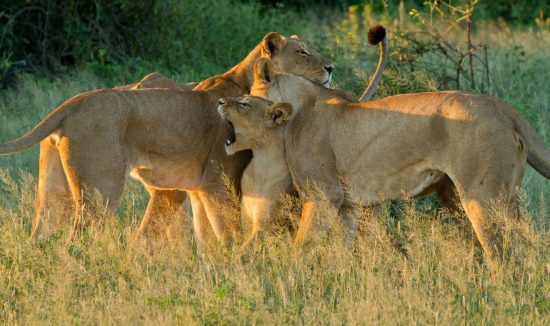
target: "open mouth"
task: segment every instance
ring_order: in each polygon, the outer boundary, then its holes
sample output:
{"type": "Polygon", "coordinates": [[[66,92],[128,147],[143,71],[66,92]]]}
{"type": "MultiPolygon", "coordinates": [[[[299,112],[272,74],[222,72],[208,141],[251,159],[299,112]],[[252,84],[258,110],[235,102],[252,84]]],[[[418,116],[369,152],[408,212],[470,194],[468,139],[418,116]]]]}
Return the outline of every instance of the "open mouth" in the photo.
{"type": "Polygon", "coordinates": [[[322,85],[323,86],[326,88],[329,88],[332,76],[332,74],[329,74],[329,75],[326,80],[326,81],[323,82],[322,85]]]}
{"type": "Polygon", "coordinates": [[[225,141],[225,146],[226,148],[229,147],[235,143],[236,139],[235,130],[233,124],[229,121],[227,119],[227,122],[229,126],[229,135],[227,139],[225,141]]]}

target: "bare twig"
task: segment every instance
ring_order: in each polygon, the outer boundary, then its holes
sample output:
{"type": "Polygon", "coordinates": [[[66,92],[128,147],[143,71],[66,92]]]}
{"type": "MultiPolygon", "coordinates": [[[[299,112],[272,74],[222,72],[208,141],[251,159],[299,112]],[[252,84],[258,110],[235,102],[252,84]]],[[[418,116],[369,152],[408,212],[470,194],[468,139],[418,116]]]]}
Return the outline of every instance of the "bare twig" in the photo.
{"type": "Polygon", "coordinates": [[[468,19],[467,20],[467,29],[468,51],[469,59],[470,73],[471,85],[474,90],[475,88],[475,82],[473,64],[473,53],[474,47],[472,44],[471,38],[472,28],[472,18],[477,1],[474,1],[470,0],[470,7],[467,14],[468,19]]]}

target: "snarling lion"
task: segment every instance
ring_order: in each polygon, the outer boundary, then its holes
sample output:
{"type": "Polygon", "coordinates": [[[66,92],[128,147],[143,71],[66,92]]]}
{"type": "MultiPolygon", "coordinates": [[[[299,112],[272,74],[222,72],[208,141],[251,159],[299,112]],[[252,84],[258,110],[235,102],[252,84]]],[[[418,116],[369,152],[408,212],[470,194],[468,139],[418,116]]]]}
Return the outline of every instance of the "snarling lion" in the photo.
{"type": "MultiPolygon", "coordinates": [[[[369,102],[352,102],[336,91],[320,87],[301,77],[279,71],[266,59],[259,59],[256,65],[256,80],[250,93],[268,100],[246,97],[233,100],[225,98],[218,111],[234,125],[236,138],[232,146],[226,149],[229,153],[251,148],[255,151],[252,166],[268,160],[256,169],[265,171],[274,166],[278,176],[277,185],[284,185],[285,165],[295,186],[302,192],[307,192],[312,184],[316,184],[351,229],[355,225],[350,210],[352,206],[351,197],[360,198],[365,204],[375,204],[386,199],[401,199],[404,193],[413,196],[423,193],[445,178],[449,179],[455,187],[460,202],[490,263],[500,254],[488,209],[492,202],[504,194],[511,206],[521,184],[526,161],[542,175],[550,180],[550,152],[531,126],[514,108],[494,97],[458,91],[445,91],[393,96],[369,102]],[[265,130],[274,129],[261,135],[251,125],[263,125],[265,130]]],[[[297,244],[303,243],[316,215],[317,198],[304,204],[299,228],[295,240],[297,244]]],[[[265,194],[274,199],[269,183],[257,187],[265,194]]],[[[256,204],[262,196],[256,195],[256,204]]]]}
{"type": "MultiPolygon", "coordinates": [[[[38,189],[31,241],[46,231],[54,230],[62,220],[54,218],[68,215],[67,209],[74,209],[76,221],[71,237],[80,225],[81,208],[91,193],[98,191],[105,203],[105,207],[112,211],[118,207],[128,174],[142,181],[149,190],[186,190],[192,204],[194,225],[198,244],[202,242],[210,224],[217,238],[223,242],[229,241],[227,228],[216,207],[216,202],[223,203],[226,195],[220,176],[221,171],[232,181],[238,180],[251,157],[250,153],[244,152],[231,156],[225,154],[223,142],[232,140],[232,129],[216,114],[216,105],[220,97],[246,95],[252,86],[254,73],[254,62],[261,56],[270,58],[279,69],[303,76],[313,82],[327,86],[331,80],[333,64],[299,39],[284,37],[276,33],[268,33],[244,60],[224,74],[210,78],[198,84],[192,91],[174,88],[105,89],[80,94],[66,101],[53,111],[28,133],[17,139],[0,145],[0,154],[8,154],[23,150],[40,142],[40,155],[38,189]],[[65,199],[72,198],[72,205],[65,199]]],[[[168,198],[168,204],[181,205],[181,198],[168,198]]]]}
{"type": "Polygon", "coordinates": [[[290,192],[292,188],[292,180],[285,160],[284,136],[284,128],[275,128],[288,118],[292,111],[292,107],[287,103],[277,103],[277,104],[259,97],[246,96],[237,98],[222,98],[219,102],[218,111],[221,117],[231,122],[235,131],[235,142],[226,147],[227,154],[232,155],[243,150],[252,150],[254,157],[244,171],[241,181],[241,207],[242,217],[247,223],[250,229],[241,249],[246,248],[256,237],[267,220],[271,218],[279,203],[279,197],[290,192]]]}

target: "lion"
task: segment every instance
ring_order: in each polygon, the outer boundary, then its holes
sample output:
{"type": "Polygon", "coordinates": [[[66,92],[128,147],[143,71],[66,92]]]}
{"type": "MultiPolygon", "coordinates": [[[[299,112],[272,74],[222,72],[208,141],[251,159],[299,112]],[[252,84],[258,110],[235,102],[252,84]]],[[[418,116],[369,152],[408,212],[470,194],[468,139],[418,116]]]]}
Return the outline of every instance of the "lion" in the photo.
{"type": "Polygon", "coordinates": [[[283,139],[284,133],[284,128],[277,128],[292,112],[292,106],[287,103],[274,103],[263,98],[250,96],[236,98],[223,98],[219,100],[218,112],[222,118],[228,121],[233,125],[235,132],[235,141],[226,147],[226,152],[230,155],[246,150],[252,150],[254,157],[244,171],[241,180],[241,217],[248,222],[249,231],[244,242],[241,246],[242,251],[256,238],[262,227],[272,216],[278,205],[279,196],[292,192],[292,180],[284,157],[285,151],[283,139]]]}
{"type": "MultiPolygon", "coordinates": [[[[247,139],[259,139],[268,144],[263,151],[254,152],[253,166],[268,157],[268,162],[256,169],[266,171],[272,166],[287,168],[292,180],[299,191],[306,192],[311,184],[316,184],[351,229],[355,224],[350,211],[353,205],[349,193],[353,194],[369,206],[387,199],[402,199],[403,193],[413,196],[425,193],[440,181],[448,178],[456,189],[459,200],[492,267],[501,253],[491,226],[492,220],[488,210],[492,202],[504,195],[513,208],[527,162],[545,178],[550,179],[550,151],[525,118],[505,102],[491,96],[458,91],[445,91],[398,95],[368,102],[352,102],[337,91],[320,87],[302,77],[278,71],[267,58],[260,58],[256,64],[256,79],[250,94],[267,100],[250,99],[224,100],[219,111],[226,118],[233,122],[237,139],[227,153],[255,147],[247,139]],[[249,126],[262,124],[267,128],[281,129],[262,134],[267,138],[263,139],[249,126]],[[284,155],[279,155],[284,145],[284,155]]],[[[304,204],[300,224],[294,241],[298,245],[304,243],[315,216],[319,197],[314,197],[304,204]]],[[[269,194],[273,200],[274,195],[264,188],[264,193],[269,194]]],[[[270,187],[266,184],[257,187],[270,187]]]]}
{"type": "MultiPolygon", "coordinates": [[[[251,157],[249,151],[227,157],[222,143],[233,140],[232,129],[216,114],[216,105],[220,97],[248,94],[253,83],[254,63],[260,56],[270,58],[278,68],[306,77],[313,82],[327,87],[332,79],[333,64],[299,39],[287,38],[273,32],[266,35],[244,60],[224,74],[210,78],[198,84],[192,91],[173,88],[105,89],[80,94],[66,101],[49,114],[29,132],[17,139],[0,145],[0,156],[23,150],[40,142],[39,177],[31,241],[58,227],[62,220],[48,217],[67,216],[67,210],[74,210],[75,224],[68,239],[72,239],[82,223],[80,219],[82,206],[95,191],[103,198],[106,208],[113,211],[119,206],[127,174],[144,183],[147,189],[166,191],[186,191],[191,201],[196,239],[199,246],[204,242],[209,224],[215,235],[222,243],[228,243],[230,239],[225,221],[219,214],[216,204],[225,200],[227,195],[219,174],[224,173],[230,181],[238,180],[251,157]],[[72,199],[72,204],[66,198],[72,199]]],[[[168,197],[160,206],[176,207],[181,205],[181,196],[168,197]]]]}
{"type": "MultiPolygon", "coordinates": [[[[177,190],[161,190],[146,188],[150,194],[149,203],[141,224],[136,235],[136,240],[148,231],[158,231],[159,229],[166,228],[166,232],[169,238],[173,238],[172,222],[165,219],[174,215],[178,208],[185,200],[187,196],[185,192],[177,190]]],[[[167,88],[174,88],[188,90],[193,89],[199,83],[195,82],[191,82],[184,84],[179,84],[160,73],[154,72],[145,76],[138,83],[115,87],[117,89],[167,88]]],[[[368,38],[371,44],[378,44],[376,40],[385,37],[385,30],[382,26],[378,26],[378,29],[371,29],[368,34],[368,38]]],[[[372,81],[367,88],[363,97],[369,90],[371,93],[369,97],[374,93],[380,77],[378,77],[378,80],[372,81]]],[[[305,56],[311,55],[302,43],[302,48],[297,50],[300,55],[305,56]]],[[[326,66],[327,71],[332,72],[333,65],[331,64],[326,66]]],[[[299,41],[299,37],[292,34],[291,39],[299,41]]],[[[324,82],[323,86],[328,87],[330,79],[324,82]]],[[[315,50],[312,55],[316,55],[315,50]]]]}

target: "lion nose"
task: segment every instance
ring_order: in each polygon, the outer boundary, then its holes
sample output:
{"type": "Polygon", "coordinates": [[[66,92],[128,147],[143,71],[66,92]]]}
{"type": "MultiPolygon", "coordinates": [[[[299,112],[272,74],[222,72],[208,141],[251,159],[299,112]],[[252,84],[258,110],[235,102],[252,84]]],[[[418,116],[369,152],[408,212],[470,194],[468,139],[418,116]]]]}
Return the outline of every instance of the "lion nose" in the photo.
{"type": "Polygon", "coordinates": [[[324,67],[325,69],[329,74],[332,73],[333,69],[334,69],[334,65],[330,64],[332,65],[329,65],[324,67]]]}
{"type": "Polygon", "coordinates": [[[225,98],[220,98],[218,102],[220,104],[218,105],[223,105],[227,102],[225,98]]]}

